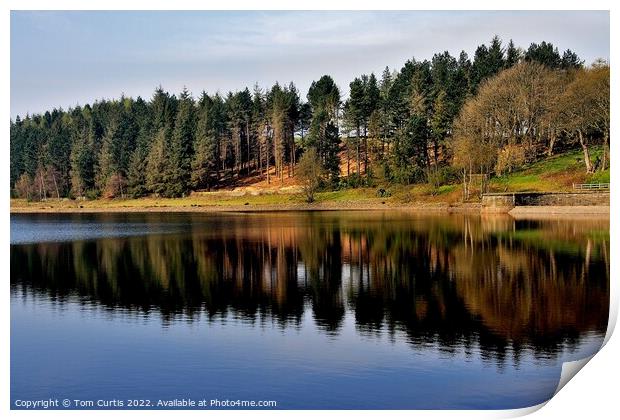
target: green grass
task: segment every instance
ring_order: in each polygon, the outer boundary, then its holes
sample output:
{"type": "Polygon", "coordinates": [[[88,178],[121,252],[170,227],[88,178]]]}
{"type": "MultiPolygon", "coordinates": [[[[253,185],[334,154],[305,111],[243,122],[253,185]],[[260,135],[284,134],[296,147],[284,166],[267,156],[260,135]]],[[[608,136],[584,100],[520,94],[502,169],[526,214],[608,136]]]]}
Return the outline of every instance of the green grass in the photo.
{"type": "Polygon", "coordinates": [[[300,194],[291,194],[229,195],[222,193],[209,193],[180,198],[162,198],[146,197],[135,199],[101,199],[81,201],[69,200],[58,201],[54,200],[48,200],[44,202],[27,202],[23,200],[11,200],[11,207],[53,208],[64,209],[80,207],[86,209],[127,208],[155,208],[178,207],[226,207],[270,205],[302,203],[304,199],[300,194]]]}
{"type": "MultiPolygon", "coordinates": [[[[585,171],[585,167],[581,150],[575,150],[547,158],[530,165],[522,169],[506,175],[492,178],[489,184],[490,192],[499,192],[508,191],[512,192],[531,191],[567,191],[572,189],[573,183],[601,182],[609,182],[609,171],[604,171],[588,176],[585,171]]],[[[593,162],[602,152],[602,147],[591,147],[591,154],[593,162]]]]}
{"type": "Polygon", "coordinates": [[[607,169],[606,170],[598,172],[595,173],[590,175],[587,180],[588,183],[609,183],[610,181],[610,171],[611,170],[607,169]]]}
{"type": "Polygon", "coordinates": [[[458,186],[456,185],[442,185],[437,188],[436,193],[439,195],[447,194],[451,193],[456,190],[458,186]]]}
{"type": "Polygon", "coordinates": [[[372,188],[357,188],[353,189],[345,189],[333,191],[320,192],[315,195],[315,202],[328,202],[335,201],[339,202],[346,201],[356,201],[373,200],[378,199],[376,194],[377,190],[372,188]]]}
{"type": "MultiPolygon", "coordinates": [[[[110,209],[117,208],[136,209],[206,207],[217,208],[246,208],[266,206],[286,206],[307,205],[305,195],[298,193],[233,194],[229,192],[212,192],[210,193],[202,193],[180,198],[164,198],[146,197],[134,199],[99,199],[82,201],[68,200],[49,200],[42,202],[30,202],[20,199],[11,199],[11,207],[16,208],[51,209],[70,209],[74,208],[91,209],[110,209]]],[[[377,204],[386,202],[390,198],[381,198],[376,196],[376,189],[366,188],[360,188],[316,193],[315,203],[327,205],[344,203],[377,204]]]]}

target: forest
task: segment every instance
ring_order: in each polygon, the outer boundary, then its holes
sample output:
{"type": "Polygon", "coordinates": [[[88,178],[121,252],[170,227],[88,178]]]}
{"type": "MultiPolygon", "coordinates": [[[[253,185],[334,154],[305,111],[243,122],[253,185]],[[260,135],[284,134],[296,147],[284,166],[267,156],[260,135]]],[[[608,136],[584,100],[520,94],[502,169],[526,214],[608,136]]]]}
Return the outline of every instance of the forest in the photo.
{"type": "Polygon", "coordinates": [[[224,94],[203,92],[195,99],[186,88],[176,96],[158,86],[150,100],[123,96],[114,100],[102,99],[91,104],[10,119],[10,170],[11,196],[37,201],[50,198],[181,197],[195,191],[225,189],[251,177],[277,183],[296,175],[296,170],[302,167],[301,177],[313,177],[309,182],[318,188],[335,189],[392,184],[430,183],[436,185],[463,183],[465,200],[474,175],[490,176],[509,172],[563,150],[576,149],[583,151],[583,171],[591,173],[608,168],[610,112],[609,65],[601,59],[587,66],[571,49],[561,53],[551,42],[533,43],[526,49],[502,42],[496,35],[489,43],[478,46],[472,59],[463,51],[457,58],[446,52],[435,54],[431,60],[409,60],[397,71],[386,67],[380,76],[363,74],[350,82],[347,96],[328,74],[313,82],[304,98],[293,82],[265,88],[258,86],[224,94]],[[589,149],[594,145],[602,147],[603,154],[592,160],[589,149]]]}

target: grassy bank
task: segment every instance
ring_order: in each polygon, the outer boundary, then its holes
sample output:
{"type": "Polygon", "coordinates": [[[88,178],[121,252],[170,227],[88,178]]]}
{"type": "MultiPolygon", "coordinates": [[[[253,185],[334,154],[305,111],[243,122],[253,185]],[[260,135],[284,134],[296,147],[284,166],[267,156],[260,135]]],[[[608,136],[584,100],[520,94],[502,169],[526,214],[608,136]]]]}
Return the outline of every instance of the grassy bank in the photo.
{"type": "MultiPolygon", "coordinates": [[[[511,174],[490,179],[489,192],[499,192],[508,191],[512,192],[533,191],[543,192],[548,191],[571,191],[574,184],[587,183],[609,183],[610,175],[609,169],[589,175],[585,173],[585,166],[583,162],[583,153],[579,150],[574,150],[539,161],[511,174]]],[[[593,163],[602,153],[602,147],[592,147],[591,156],[593,163]]]]}
{"type": "MultiPolygon", "coordinates": [[[[315,202],[311,204],[306,203],[304,195],[289,188],[278,190],[277,183],[272,183],[272,188],[249,188],[223,191],[194,193],[190,196],[181,198],[160,198],[148,197],[136,199],[58,200],[48,200],[44,202],[29,202],[17,199],[11,200],[11,210],[15,212],[92,211],[171,211],[175,210],[216,211],[220,210],[235,211],[337,209],[383,209],[387,208],[464,209],[475,207],[475,203],[462,204],[462,185],[458,183],[436,187],[426,184],[420,184],[408,186],[392,185],[321,192],[316,195],[315,202]]],[[[570,151],[535,163],[505,176],[492,178],[489,183],[489,192],[558,191],[571,191],[573,183],[600,182],[609,182],[609,170],[590,175],[585,174],[581,151],[570,151]]],[[[603,150],[595,147],[592,151],[593,162],[603,150]]]]}
{"type": "Polygon", "coordinates": [[[308,204],[303,195],[290,193],[255,194],[243,194],[224,192],[203,193],[181,198],[98,199],[85,201],[65,200],[48,200],[44,202],[28,202],[24,200],[15,199],[11,200],[11,212],[93,211],[244,211],[277,210],[299,210],[360,209],[378,209],[412,207],[438,208],[445,208],[450,204],[437,201],[406,202],[401,196],[381,198],[376,196],[376,189],[352,189],[339,191],[318,193],[314,203],[308,204]]]}

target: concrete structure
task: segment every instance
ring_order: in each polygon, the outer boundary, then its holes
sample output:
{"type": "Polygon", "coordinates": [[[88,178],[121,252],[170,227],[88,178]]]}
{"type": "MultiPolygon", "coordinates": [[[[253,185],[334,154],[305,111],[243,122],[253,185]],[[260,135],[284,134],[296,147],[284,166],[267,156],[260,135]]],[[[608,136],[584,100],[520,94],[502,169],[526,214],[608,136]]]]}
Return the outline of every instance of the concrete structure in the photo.
{"type": "Polygon", "coordinates": [[[489,193],[483,195],[481,203],[481,211],[487,213],[503,213],[508,212],[516,207],[529,206],[552,206],[556,207],[567,206],[576,207],[601,206],[610,206],[610,193],[598,191],[594,192],[530,192],[508,193],[489,193]]]}

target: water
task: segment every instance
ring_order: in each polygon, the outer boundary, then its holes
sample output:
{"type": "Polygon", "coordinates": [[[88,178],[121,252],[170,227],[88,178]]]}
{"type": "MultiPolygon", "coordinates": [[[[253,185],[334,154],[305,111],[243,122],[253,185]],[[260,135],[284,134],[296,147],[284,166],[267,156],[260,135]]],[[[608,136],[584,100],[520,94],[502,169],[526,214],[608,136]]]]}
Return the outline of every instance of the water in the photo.
{"type": "Polygon", "coordinates": [[[160,399],[277,401],[277,409],[323,409],[520,408],[546,401],[556,388],[563,362],[588,356],[599,349],[606,331],[609,300],[609,220],[518,221],[505,217],[419,215],[393,212],[293,212],[250,214],[177,214],[11,215],[11,401],[19,400],[56,399],[109,400],[144,399],[154,404],[160,399]]]}

